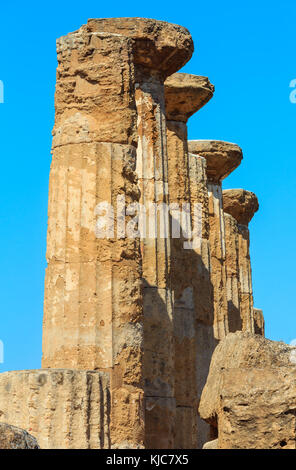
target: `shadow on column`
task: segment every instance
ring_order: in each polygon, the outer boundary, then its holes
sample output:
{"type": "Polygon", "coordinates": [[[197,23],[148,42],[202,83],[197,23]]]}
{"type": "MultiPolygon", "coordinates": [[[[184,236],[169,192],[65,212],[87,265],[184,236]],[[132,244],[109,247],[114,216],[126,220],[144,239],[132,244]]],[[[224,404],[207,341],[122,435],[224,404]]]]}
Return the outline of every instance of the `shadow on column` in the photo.
{"type": "MultiPolygon", "coordinates": [[[[209,270],[202,260],[202,255],[191,249],[184,249],[183,244],[186,240],[182,238],[172,240],[172,253],[169,274],[174,301],[171,315],[167,302],[168,291],[151,286],[144,280],[144,290],[150,291],[149,295],[144,295],[144,366],[145,388],[145,425],[146,431],[145,448],[164,448],[187,449],[202,448],[203,444],[213,438],[215,431],[198,416],[199,400],[208,375],[212,354],[218,342],[214,336],[213,326],[214,318],[213,289],[209,270]]],[[[202,242],[203,249],[206,245],[202,242]]]]}

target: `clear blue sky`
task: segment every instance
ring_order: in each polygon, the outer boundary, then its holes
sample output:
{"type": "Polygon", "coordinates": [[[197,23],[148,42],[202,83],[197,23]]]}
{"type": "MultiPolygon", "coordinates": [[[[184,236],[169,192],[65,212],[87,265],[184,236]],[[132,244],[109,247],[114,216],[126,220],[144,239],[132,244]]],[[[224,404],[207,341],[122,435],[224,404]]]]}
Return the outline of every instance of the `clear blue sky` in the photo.
{"type": "Polygon", "coordinates": [[[295,139],[296,105],[289,102],[289,82],[296,77],[295,0],[277,2],[250,0],[244,3],[235,1],[157,1],[141,2],[137,0],[116,2],[52,0],[43,5],[39,2],[2,2],[1,11],[0,46],[1,50],[0,77],[5,87],[5,103],[0,105],[1,138],[0,149],[2,162],[0,193],[0,339],[5,343],[5,363],[0,366],[0,370],[40,368],[46,238],[48,181],[50,163],[51,131],[54,120],[54,92],[56,64],[55,39],[60,36],[77,29],[91,17],[137,16],[155,18],[183,25],[191,31],[195,45],[195,54],[183,71],[209,77],[216,88],[215,97],[189,123],[189,138],[220,139],[238,143],[244,150],[244,162],[224,183],[224,188],[241,187],[254,191],[260,200],[260,209],[250,225],[255,305],[264,310],[267,338],[289,342],[296,337],[295,303],[296,229],[295,204],[296,160],[295,139]]]}

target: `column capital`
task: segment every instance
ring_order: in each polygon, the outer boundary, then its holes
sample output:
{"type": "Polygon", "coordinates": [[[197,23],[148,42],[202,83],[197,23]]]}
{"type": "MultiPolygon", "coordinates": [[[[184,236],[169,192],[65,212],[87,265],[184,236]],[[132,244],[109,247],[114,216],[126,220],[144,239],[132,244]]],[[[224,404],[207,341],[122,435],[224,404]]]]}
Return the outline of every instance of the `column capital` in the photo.
{"type": "Polygon", "coordinates": [[[239,166],[243,157],[241,148],[236,144],[228,142],[215,140],[192,140],[188,142],[188,149],[190,153],[204,157],[207,162],[207,174],[208,178],[211,182],[218,183],[220,182],[239,166]]]}
{"type": "Polygon", "coordinates": [[[223,208],[225,212],[231,215],[236,219],[239,224],[247,226],[259,208],[259,205],[257,197],[253,192],[242,189],[230,189],[228,190],[223,190],[223,208]]]}
{"type": "Polygon", "coordinates": [[[175,72],[185,65],[191,57],[194,49],[192,37],[187,29],[181,26],[153,19],[141,18],[130,18],[117,18],[89,19],[87,24],[80,28],[90,32],[99,32],[114,33],[134,39],[134,63],[140,65],[147,69],[152,69],[160,72],[164,78],[175,72]]]}
{"type": "Polygon", "coordinates": [[[167,78],[165,82],[165,96],[166,114],[167,120],[180,121],[186,123],[189,118],[207,103],[213,96],[214,90],[214,86],[212,85],[207,77],[200,76],[184,73],[175,73],[167,78]]]}

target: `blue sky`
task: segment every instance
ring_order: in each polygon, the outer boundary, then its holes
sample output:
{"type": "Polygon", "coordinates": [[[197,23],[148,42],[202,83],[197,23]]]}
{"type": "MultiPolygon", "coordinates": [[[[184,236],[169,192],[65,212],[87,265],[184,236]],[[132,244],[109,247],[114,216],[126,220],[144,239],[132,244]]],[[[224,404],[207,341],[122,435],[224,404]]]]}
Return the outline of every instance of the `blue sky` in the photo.
{"type": "Polygon", "coordinates": [[[5,363],[0,365],[0,370],[40,368],[46,237],[48,181],[50,162],[51,131],[54,120],[54,92],[56,64],[55,39],[60,36],[77,29],[91,17],[137,16],[155,18],[183,25],[191,31],[195,45],[195,54],[182,71],[208,76],[217,89],[213,100],[189,121],[189,139],[219,139],[238,143],[244,150],[243,164],[223,182],[225,188],[241,187],[254,191],[259,198],[260,208],[250,225],[255,306],[264,310],[267,338],[289,342],[296,337],[294,270],[296,265],[295,234],[296,227],[295,208],[296,158],[295,141],[296,105],[289,102],[290,80],[296,79],[295,0],[277,2],[248,0],[245,4],[235,1],[159,1],[139,2],[59,1],[53,0],[41,7],[41,2],[9,2],[1,5],[0,47],[1,51],[0,78],[4,83],[5,101],[0,107],[1,138],[0,151],[2,164],[0,192],[0,338],[5,344],[5,363]]]}

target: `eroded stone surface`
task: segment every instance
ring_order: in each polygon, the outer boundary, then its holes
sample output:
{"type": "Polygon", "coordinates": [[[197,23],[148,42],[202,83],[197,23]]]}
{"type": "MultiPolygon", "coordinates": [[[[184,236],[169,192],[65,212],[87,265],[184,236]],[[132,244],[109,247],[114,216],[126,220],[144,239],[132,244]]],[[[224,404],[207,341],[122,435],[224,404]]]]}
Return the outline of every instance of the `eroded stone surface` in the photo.
{"type": "Polygon", "coordinates": [[[24,430],[4,423],[0,423],[0,449],[38,449],[39,447],[36,439],[24,430]]]}
{"type": "Polygon", "coordinates": [[[58,62],[55,99],[55,124],[53,132],[53,149],[62,145],[83,143],[102,142],[132,144],[136,142],[136,113],[134,95],[134,86],[135,74],[133,61],[132,40],[123,36],[112,34],[87,32],[81,29],[57,40],[57,54],[58,62]]]}
{"type": "Polygon", "coordinates": [[[191,153],[199,155],[205,158],[207,162],[207,168],[208,178],[213,182],[218,182],[225,178],[238,167],[242,159],[242,149],[236,144],[222,141],[208,140],[192,140],[188,142],[189,150],[191,153]]]}
{"type": "Polygon", "coordinates": [[[230,189],[223,191],[223,208],[225,212],[230,214],[236,219],[238,223],[244,225],[248,225],[248,224],[258,210],[259,206],[258,200],[255,194],[249,191],[242,189],[230,189]]]}
{"type": "Polygon", "coordinates": [[[255,334],[259,334],[263,336],[265,336],[265,322],[263,314],[263,312],[261,309],[253,308],[253,316],[252,314],[253,320],[253,326],[254,332],[255,334]]]}
{"type": "Polygon", "coordinates": [[[232,294],[235,290],[236,286],[232,285],[232,281],[227,281],[226,264],[226,233],[223,207],[222,190],[221,180],[225,177],[239,165],[242,158],[242,152],[239,146],[231,143],[219,141],[212,141],[197,140],[188,142],[188,147],[190,152],[195,155],[204,158],[206,162],[206,167],[208,198],[209,242],[210,249],[211,279],[213,287],[214,309],[214,334],[216,339],[221,339],[228,333],[229,329],[228,313],[229,303],[234,300],[232,294]]]}
{"type": "Polygon", "coordinates": [[[211,284],[209,272],[209,255],[208,250],[209,226],[207,180],[205,162],[203,158],[188,153],[186,122],[191,115],[199,109],[212,97],[214,89],[206,77],[199,77],[188,74],[178,73],[169,77],[165,83],[165,106],[167,122],[168,178],[169,203],[172,208],[171,215],[173,224],[171,247],[170,279],[174,302],[173,307],[174,365],[174,394],[176,402],[175,434],[174,447],[183,449],[196,448],[208,439],[208,425],[201,422],[196,412],[201,391],[202,377],[210,356],[211,345],[199,334],[202,327],[199,321],[210,324],[213,320],[211,316],[212,310],[211,284]],[[185,217],[192,233],[186,228],[185,217]]]}
{"type": "MultiPolygon", "coordinates": [[[[130,238],[118,231],[122,215],[130,204],[138,204],[140,195],[136,170],[137,164],[138,124],[135,67],[140,67],[136,58],[135,39],[132,35],[116,33],[116,25],[125,21],[106,21],[113,31],[86,26],[57,40],[58,64],[55,102],[56,116],[53,140],[53,158],[50,175],[47,268],[45,287],[45,307],[43,333],[43,367],[61,367],[110,371],[111,406],[111,446],[120,447],[124,433],[125,446],[142,447],[144,442],[143,363],[143,333],[142,262],[139,238],[130,238]],[[125,397],[124,405],[118,396],[125,397]]],[[[146,23],[138,21],[136,35],[146,23]]],[[[154,47],[155,36],[151,34],[150,48],[154,47]]],[[[140,84],[145,89],[145,77],[140,84]]],[[[132,216],[128,214],[126,222],[130,222],[132,216]]]]}
{"type": "Polygon", "coordinates": [[[108,374],[92,371],[85,371],[54,369],[41,369],[37,370],[5,372],[0,374],[0,422],[11,424],[22,428],[37,438],[39,446],[44,449],[52,449],[63,448],[67,449],[92,448],[109,448],[111,444],[110,439],[110,387],[108,374]]]}
{"type": "Polygon", "coordinates": [[[225,256],[226,278],[226,289],[228,313],[228,328],[230,332],[234,332],[238,330],[242,330],[243,324],[243,320],[241,312],[241,295],[240,272],[239,228],[236,220],[229,214],[225,213],[224,215],[225,225],[225,250],[226,254],[225,256]]]}
{"type": "MultiPolygon", "coordinates": [[[[89,19],[79,30],[57,40],[58,61],[57,82],[55,99],[56,116],[53,138],[53,159],[50,177],[48,238],[43,345],[43,367],[68,367],[82,369],[108,370],[110,374],[111,402],[111,438],[113,447],[119,447],[125,434],[125,445],[144,446],[144,420],[149,420],[149,409],[144,419],[143,393],[158,398],[174,398],[173,351],[172,295],[169,281],[170,255],[170,237],[132,237],[127,232],[117,234],[120,217],[133,206],[136,211],[139,201],[147,210],[151,204],[167,203],[168,199],[168,183],[164,89],[164,78],[184,65],[190,58],[193,51],[192,39],[186,28],[155,20],[136,18],[89,19]],[[102,203],[109,205],[105,211],[108,227],[97,224],[97,218],[103,215],[102,203]],[[165,324],[166,338],[159,353],[159,332],[164,331],[165,324]],[[118,197],[124,198],[120,214],[118,210],[118,197]]],[[[134,214],[128,213],[127,226],[132,223],[134,214]]]]}
{"type": "Polygon", "coordinates": [[[213,425],[218,427],[218,448],[295,448],[296,434],[295,428],[296,420],[295,415],[296,393],[296,367],[292,359],[296,349],[283,343],[274,342],[248,332],[230,333],[217,347],[213,355],[208,379],[203,392],[199,409],[201,416],[213,425]]]}
{"type": "MultiPolygon", "coordinates": [[[[226,245],[226,254],[227,288],[229,323],[229,330],[233,332],[242,329],[248,331],[254,332],[256,320],[254,317],[253,302],[252,274],[249,247],[250,243],[250,238],[248,224],[252,217],[259,207],[257,198],[254,193],[241,189],[223,190],[223,208],[225,215],[226,235],[225,239],[226,245]]],[[[257,330],[262,332],[262,320],[258,318],[260,325],[257,325],[257,330]]]]}
{"type": "Polygon", "coordinates": [[[214,86],[212,85],[207,77],[192,75],[193,74],[175,73],[167,78],[165,82],[166,115],[168,120],[186,122],[189,118],[191,116],[206,104],[213,96],[214,90],[214,86]]]}
{"type": "Polygon", "coordinates": [[[112,33],[133,39],[133,46],[134,62],[142,67],[158,71],[165,77],[177,71],[190,59],[193,52],[193,42],[189,31],[184,27],[165,22],[152,19],[142,18],[107,18],[103,19],[89,19],[87,24],[80,28],[87,31],[96,32],[112,33]]]}

